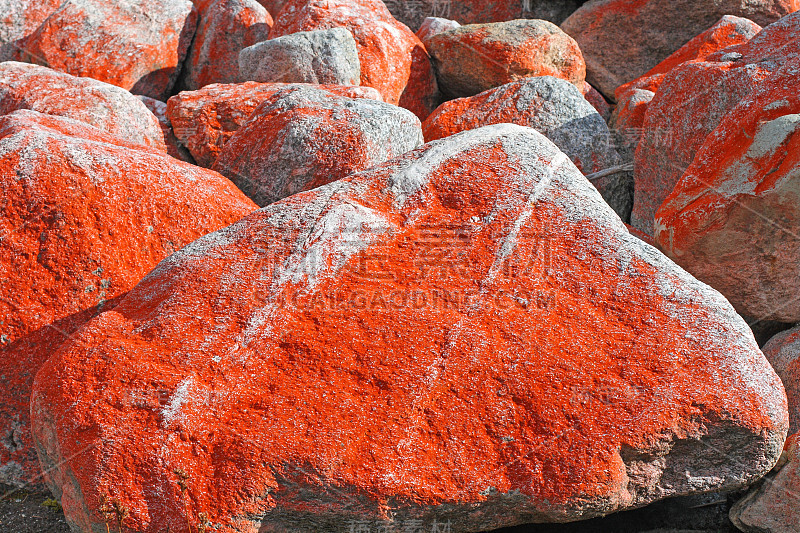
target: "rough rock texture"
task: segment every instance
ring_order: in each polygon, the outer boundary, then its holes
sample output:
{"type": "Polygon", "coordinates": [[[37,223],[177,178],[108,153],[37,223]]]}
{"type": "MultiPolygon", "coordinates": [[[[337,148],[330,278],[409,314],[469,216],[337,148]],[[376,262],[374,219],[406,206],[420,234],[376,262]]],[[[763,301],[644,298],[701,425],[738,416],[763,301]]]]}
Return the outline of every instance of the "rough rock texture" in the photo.
{"type": "Polygon", "coordinates": [[[784,384],[787,394],[789,409],[790,433],[797,433],[800,429],[800,326],[781,332],[772,337],[762,350],[777,374],[784,384]]]}
{"type": "Polygon", "coordinates": [[[241,51],[239,55],[238,64],[241,81],[300,83],[346,85],[359,85],[361,73],[357,44],[351,33],[346,28],[331,28],[333,29],[299,32],[258,43],[241,51]]]}
{"type": "Polygon", "coordinates": [[[40,24],[54,11],[60,6],[63,0],[0,0],[0,61],[6,61],[16,59],[23,39],[37,29],[40,24]]]}
{"type": "Polygon", "coordinates": [[[522,18],[547,20],[559,24],[585,2],[581,0],[426,0],[385,0],[385,4],[397,19],[413,29],[420,28],[424,23],[424,19],[430,17],[443,17],[454,19],[463,24],[498,22],[522,18]]]}
{"type": "Polygon", "coordinates": [[[51,115],[63,116],[84,122],[132,143],[144,145],[164,151],[167,150],[158,121],[141,101],[124,89],[89,78],[76,77],[41,66],[15,62],[2,62],[0,66],[0,114],[4,115],[19,109],[28,109],[51,115]]]}
{"type": "Polygon", "coordinates": [[[164,142],[167,148],[167,153],[173,157],[182,161],[195,164],[194,159],[186,148],[180,144],[174,133],[171,123],[166,115],[168,105],[164,102],[140,95],[138,97],[158,120],[161,129],[164,142]]]}
{"type": "Polygon", "coordinates": [[[176,80],[182,63],[195,31],[197,14],[190,0],[66,0],[38,29],[25,39],[21,59],[75,75],[94,78],[156,99],[165,100],[176,80]]]}
{"type": "Polygon", "coordinates": [[[635,89],[626,92],[623,97],[617,104],[608,120],[608,124],[611,131],[614,146],[622,158],[625,164],[634,165],[635,153],[642,135],[645,116],[649,105],[655,94],[650,90],[635,89]]]}
{"type": "Polygon", "coordinates": [[[455,29],[461,26],[457,21],[452,20],[439,17],[426,17],[416,33],[417,37],[425,44],[426,39],[443,32],[455,29]]]}
{"type": "MultiPolygon", "coordinates": [[[[167,103],[167,116],[180,143],[188,149],[198,165],[209,168],[213,165],[220,151],[231,135],[243,125],[258,106],[278,91],[287,87],[288,84],[247,82],[239,84],[214,84],[197,91],[183,92],[171,98],[167,103]]],[[[381,100],[381,95],[374,89],[367,87],[351,87],[323,86],[324,89],[346,97],[381,100]]]]}
{"type": "Polygon", "coordinates": [[[799,194],[800,174],[800,93],[796,90],[800,67],[800,56],[795,56],[729,112],[699,150],[694,161],[656,213],[654,237],[664,251],[689,271],[724,294],[742,315],[755,319],[793,323],[800,322],[800,244],[796,231],[800,224],[799,194]]]}
{"type": "Polygon", "coordinates": [[[590,103],[603,118],[608,121],[611,115],[612,111],[609,104],[602,95],[587,82],[584,82],[581,92],[586,100],[590,103]]]}
{"type": "Polygon", "coordinates": [[[685,63],[672,69],[666,76],[648,106],[641,139],[636,153],[635,174],[636,186],[631,224],[648,233],[653,231],[653,215],[694,159],[707,137],[719,124],[723,117],[756,87],[787,61],[800,55],[800,12],[786,17],[764,29],[752,39],[742,44],[723,49],[707,57],[706,61],[685,63]]]}
{"type": "Polygon", "coordinates": [[[16,484],[27,482],[42,486],[38,462],[29,431],[29,398],[35,372],[84,321],[115,303],[114,299],[132,288],[158,261],[204,234],[237,221],[256,207],[221,175],[177,161],[161,152],[135,145],[74,120],[22,110],[0,118],[0,273],[0,407],[0,482],[16,484]]]}
{"type": "Polygon", "coordinates": [[[361,85],[375,88],[382,94],[385,101],[411,110],[423,121],[438,104],[438,90],[434,73],[427,53],[419,38],[404,25],[398,22],[380,0],[288,0],[276,18],[270,37],[277,37],[303,31],[344,27],[351,32],[358,45],[361,74],[361,85]]]}
{"type": "Polygon", "coordinates": [[[426,41],[442,92],[453,97],[471,96],[486,90],[526,77],[548,75],[564,78],[582,90],[585,76],[585,67],[581,52],[576,42],[553,24],[542,20],[514,20],[497,23],[468,25],[436,35],[426,41]]]}
{"type": "MultiPolygon", "coordinates": [[[[423,123],[423,130],[426,141],[436,140],[460,132],[492,124],[509,123],[532,127],[556,144],[576,165],[585,175],[622,164],[620,157],[611,145],[610,133],[605,121],[575,86],[564,80],[549,76],[538,76],[517,81],[484,92],[472,97],[453,100],[444,103],[423,123]]],[[[633,187],[630,174],[617,174],[594,182],[605,198],[624,220],[629,216],[632,202],[633,187]]]]}
{"type": "Polygon", "coordinates": [[[269,13],[273,15],[273,16],[277,14],[286,2],[286,0],[258,0],[259,3],[268,10],[269,13]]]}
{"type": "Polygon", "coordinates": [[[273,20],[269,12],[255,0],[215,0],[201,11],[197,30],[183,66],[180,85],[181,90],[195,90],[213,83],[235,83],[241,81],[238,70],[238,58],[241,50],[254,44],[267,39],[273,20]]]}
{"type": "Polygon", "coordinates": [[[317,87],[287,87],[262,103],[253,113],[246,124],[229,139],[215,163],[214,169],[231,179],[244,193],[261,207],[299,192],[327,184],[415,149],[424,142],[419,118],[407,110],[376,100],[347,98],[317,87]]]}
{"type": "Polygon", "coordinates": [[[584,518],[674,495],[742,486],[769,471],[780,455],[788,423],[783,388],[744,323],[725,299],[632,235],[569,160],[554,145],[532,129],[503,123],[449,137],[367,171],[272,204],[230,227],[203,238],[163,262],[113,310],[97,317],[56,353],[37,376],[32,404],[36,440],[69,520],[85,530],[106,528],[98,509],[122,510],[122,527],[145,533],[198,527],[229,532],[278,531],[340,531],[353,524],[405,526],[412,520],[450,522],[452,531],[479,531],[524,522],[584,518]],[[89,445],[92,454],[74,454],[89,445]]]}
{"type": "Polygon", "coordinates": [[[663,80],[665,75],[674,68],[688,61],[705,59],[712,54],[727,47],[741,44],[748,41],[762,30],[761,26],[745,18],[725,15],[709,29],[698,35],[647,72],[639,78],[617,88],[614,95],[619,103],[625,98],[625,94],[636,89],[641,89],[655,92],[663,80]]]}
{"type": "Polygon", "coordinates": [[[795,533],[800,530],[800,480],[800,434],[795,434],[788,439],[779,466],[731,509],[730,519],[738,529],[746,533],[795,533]]]}
{"type": "Polygon", "coordinates": [[[616,88],[641,76],[693,38],[713,25],[724,15],[733,15],[748,18],[760,25],[765,26],[800,8],[800,0],[721,0],[712,2],[692,0],[590,0],[562,23],[561,28],[578,42],[583,53],[587,69],[587,80],[611,100],[616,88]]]}

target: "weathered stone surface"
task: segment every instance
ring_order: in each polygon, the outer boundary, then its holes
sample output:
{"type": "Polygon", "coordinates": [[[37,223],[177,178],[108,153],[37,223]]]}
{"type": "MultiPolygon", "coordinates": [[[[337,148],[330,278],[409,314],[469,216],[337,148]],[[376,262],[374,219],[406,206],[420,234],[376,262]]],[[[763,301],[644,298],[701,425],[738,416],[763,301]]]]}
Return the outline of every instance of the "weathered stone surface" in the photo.
{"type": "Polygon", "coordinates": [[[454,19],[463,24],[498,22],[524,18],[531,19],[542,19],[559,24],[578,8],[586,0],[457,0],[385,0],[385,4],[397,19],[413,29],[421,28],[426,17],[443,17],[454,19]]]}
{"type": "Polygon", "coordinates": [[[361,73],[357,44],[351,33],[346,28],[331,28],[333,29],[299,32],[258,43],[241,51],[238,62],[240,77],[244,81],[298,83],[345,85],[359,85],[361,73]]]}
{"type": "Polygon", "coordinates": [[[603,118],[608,121],[612,112],[610,105],[600,93],[587,82],[584,82],[581,92],[586,100],[590,103],[603,118]]]}
{"type": "Polygon", "coordinates": [[[295,32],[343,27],[349,30],[357,42],[361,72],[361,85],[375,88],[382,94],[385,101],[411,110],[423,121],[438,104],[438,91],[435,77],[427,52],[417,36],[393,17],[381,0],[288,0],[277,17],[269,38],[275,38],[295,32]]]}
{"type": "Polygon", "coordinates": [[[618,102],[624,100],[626,93],[638,89],[655,92],[663,80],[665,75],[674,68],[686,62],[694,60],[703,60],[720,50],[746,42],[762,30],[761,26],[745,18],[725,15],[712,27],[695,37],[639,78],[619,87],[615,91],[615,96],[618,102]]]}
{"type": "Polygon", "coordinates": [[[97,316],[56,353],[37,376],[32,405],[35,434],[45,464],[54,466],[48,478],[71,522],[86,530],[106,527],[98,508],[125,509],[122,527],[145,533],[199,526],[226,531],[337,531],[360,523],[402,527],[414,520],[452,524],[452,531],[479,531],[523,522],[585,518],[679,494],[738,487],[766,473],[779,457],[788,425],[783,388],[744,323],[725,299],[632,235],[558,147],[532,129],[504,123],[458,134],[366,171],[270,205],[234,225],[199,240],[163,262],[112,311],[97,316]],[[92,445],[92,454],[74,453],[92,445]]]}
{"type": "Polygon", "coordinates": [[[163,100],[167,98],[177,78],[183,61],[195,31],[197,14],[190,0],[66,0],[44,22],[39,28],[25,39],[20,56],[22,60],[42,65],[77,76],[90,77],[125,88],[132,92],[163,100]]]}
{"type": "Polygon", "coordinates": [[[130,142],[155,148],[163,151],[167,150],[158,121],[141,101],[124,89],[89,78],[76,77],[41,66],[15,62],[2,62],[0,66],[0,114],[7,114],[20,109],[28,109],[51,115],[64,116],[86,123],[130,142]]]}
{"type": "Polygon", "coordinates": [[[713,2],[689,0],[590,0],[561,24],[562,29],[576,40],[582,50],[587,69],[587,81],[612,100],[616,88],[641,76],[693,38],[713,25],[724,15],[733,15],[750,19],[760,25],[765,26],[800,8],[799,0],[722,0],[713,2]]]}
{"type": "MultiPolygon", "coordinates": [[[[171,98],[167,103],[167,116],[180,143],[188,149],[198,165],[209,168],[213,165],[222,148],[233,133],[241,127],[260,104],[280,90],[286,88],[288,84],[246,82],[239,84],[214,84],[197,91],[183,92],[171,98]]],[[[346,97],[381,100],[381,95],[375,89],[367,87],[353,87],[323,86],[324,89],[346,97]]]]}
{"type": "Polygon", "coordinates": [[[649,105],[654,96],[654,92],[647,90],[635,89],[626,92],[618,102],[608,121],[614,146],[622,158],[625,164],[634,165],[636,151],[642,135],[645,116],[649,105]]]}
{"type": "MultiPolygon", "coordinates": [[[[549,76],[539,76],[524,79],[489,90],[472,97],[456,99],[444,103],[422,124],[426,141],[436,140],[460,132],[492,124],[509,123],[532,127],[556,144],[576,165],[585,175],[621,164],[621,158],[611,145],[610,133],[605,121],[575,86],[564,80],[549,76]]],[[[619,215],[624,219],[629,215],[632,202],[633,186],[630,175],[617,174],[594,183],[619,215]]]]}
{"type": "Polygon", "coordinates": [[[648,106],[641,139],[636,153],[635,174],[636,186],[631,224],[648,233],[652,231],[654,214],[694,159],[699,149],[708,136],[740,101],[789,59],[800,55],[800,13],[795,13],[764,29],[750,41],[718,51],[708,56],[705,61],[685,63],[674,68],[667,74],[648,106]]]}
{"type": "Polygon", "coordinates": [[[180,88],[184,90],[195,90],[214,83],[235,83],[243,80],[239,78],[238,59],[241,50],[254,44],[267,39],[273,20],[269,12],[255,0],[215,0],[201,10],[197,30],[185,61],[181,75],[180,88]]]}
{"type": "Polygon", "coordinates": [[[347,98],[320,88],[295,86],[281,90],[260,105],[245,124],[229,139],[216,161],[214,169],[229,178],[258,205],[263,206],[294,194],[330,183],[415,149],[424,142],[419,118],[407,110],[376,100],[347,98]]]}
{"type": "Polygon", "coordinates": [[[800,321],[800,240],[796,237],[800,222],[799,195],[800,171],[800,95],[796,89],[796,82],[800,73],[800,56],[795,56],[729,112],[699,150],[694,161],[656,213],[655,238],[663,250],[686,269],[724,294],[742,315],[755,319],[795,323],[800,321]]]}
{"type": "Polygon", "coordinates": [[[426,17],[416,33],[417,37],[425,44],[426,39],[443,32],[455,29],[461,26],[457,21],[452,20],[439,17],[426,17]]]}
{"type": "Polygon", "coordinates": [[[746,533],[795,533],[800,530],[800,480],[800,434],[795,434],[787,440],[785,450],[778,467],[762,481],[731,509],[730,518],[733,524],[740,530],[746,533]]]}
{"type": "Polygon", "coordinates": [[[167,153],[173,157],[182,161],[195,164],[194,159],[186,148],[180,144],[174,133],[171,123],[166,115],[168,105],[164,102],[140,95],[138,97],[158,120],[161,129],[164,142],[167,148],[167,153]]]}
{"type": "Polygon", "coordinates": [[[63,0],[0,0],[0,62],[17,59],[19,50],[22,40],[36,30],[47,17],[60,6],[63,0]]]}
{"type": "Polygon", "coordinates": [[[486,90],[526,77],[548,75],[564,78],[582,89],[585,75],[585,67],[581,53],[575,41],[553,24],[542,20],[513,20],[508,22],[468,25],[436,35],[427,40],[426,44],[435,68],[440,88],[444,93],[454,97],[472,96],[486,90]]]}
{"type": "Polygon", "coordinates": [[[31,386],[38,369],[85,320],[115,304],[115,299],[130,289],[163,258],[204,234],[232,223],[257,208],[221,175],[180,162],[159,151],[135,145],[75,120],[24,110],[0,117],[0,273],[0,473],[0,483],[44,485],[29,430],[29,402],[31,386]]]}
{"type": "Polygon", "coordinates": [[[784,384],[787,394],[789,409],[790,433],[794,434],[800,431],[800,327],[796,327],[776,334],[763,348],[763,352],[784,384]]]}

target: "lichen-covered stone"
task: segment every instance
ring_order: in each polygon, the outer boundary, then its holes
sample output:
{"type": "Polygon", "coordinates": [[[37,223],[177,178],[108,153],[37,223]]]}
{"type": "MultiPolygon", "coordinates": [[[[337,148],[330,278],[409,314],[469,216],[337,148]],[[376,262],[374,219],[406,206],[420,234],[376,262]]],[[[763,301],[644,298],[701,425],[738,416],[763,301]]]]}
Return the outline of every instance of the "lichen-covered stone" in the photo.
{"type": "Polygon", "coordinates": [[[347,98],[321,88],[296,86],[281,90],[259,105],[248,120],[226,143],[213,168],[230,179],[252,200],[262,206],[300,192],[324,185],[373,166],[417,148],[424,141],[419,119],[409,111],[386,103],[364,98],[347,98]]]}
{"type": "Polygon", "coordinates": [[[784,390],[743,321],[723,297],[632,235],[558,147],[530,128],[502,123],[448,137],[366,171],[265,207],[228,228],[206,236],[162,262],[113,309],[96,317],[56,352],[37,376],[31,411],[48,482],[60,499],[69,521],[83,530],[103,530],[114,509],[125,509],[121,528],[150,533],[200,528],[230,532],[277,531],[339,531],[367,523],[371,529],[437,522],[457,531],[481,531],[532,521],[569,521],[604,514],[675,495],[743,487],[770,470],[781,453],[788,425],[784,390]],[[75,453],[89,445],[94,453],[75,453]]]}

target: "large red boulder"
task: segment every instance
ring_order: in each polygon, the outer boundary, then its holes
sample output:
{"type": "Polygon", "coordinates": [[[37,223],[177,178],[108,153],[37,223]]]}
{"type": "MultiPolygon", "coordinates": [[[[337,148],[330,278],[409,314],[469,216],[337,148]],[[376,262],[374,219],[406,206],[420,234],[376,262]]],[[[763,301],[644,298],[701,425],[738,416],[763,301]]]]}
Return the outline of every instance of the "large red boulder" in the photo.
{"type": "Polygon", "coordinates": [[[89,78],[73,76],[40,66],[15,62],[2,62],[0,66],[0,116],[21,109],[28,109],[51,115],[64,116],[87,123],[124,140],[165,151],[167,150],[158,120],[137,97],[118,87],[89,78]]]}
{"type": "MultiPolygon", "coordinates": [[[[197,91],[182,92],[168,100],[166,114],[180,143],[188,149],[198,165],[209,168],[213,165],[227,140],[241,127],[260,104],[289,85],[282,83],[268,83],[247,82],[239,84],[214,84],[197,91]]],[[[324,89],[346,97],[381,99],[380,93],[370,87],[320,86],[324,89]]]]}
{"type": "Polygon", "coordinates": [[[569,521],[603,514],[674,495],[742,487],[766,473],[780,456],[788,424],[784,391],[745,323],[723,297],[629,233],[591,185],[558,148],[530,128],[502,123],[448,137],[369,170],[267,206],[232,226],[200,239],[163,262],[111,311],[100,314],[63,345],[37,376],[32,404],[36,440],[52,486],[74,528],[101,532],[108,523],[144,533],[200,529],[229,532],[318,531],[360,527],[388,529],[435,521],[456,531],[478,531],[531,521],[569,521]]]}
{"type": "Polygon", "coordinates": [[[699,150],[693,162],[656,213],[654,236],[660,247],[677,262],[697,277],[723,293],[741,314],[753,319],[795,323],[800,321],[800,240],[796,237],[800,228],[800,203],[797,185],[800,181],[800,94],[797,90],[797,80],[800,75],[800,56],[795,56],[729,112],[699,150]]]}
{"type": "Polygon", "coordinates": [[[691,0],[594,0],[586,3],[561,24],[561,28],[578,42],[587,64],[587,80],[608,98],[613,98],[616,88],[641,76],[699,34],[715,24],[723,15],[733,15],[750,19],[761,26],[765,26],[800,8],[800,0],[719,0],[714,2],[691,0]]]}
{"type": "Polygon", "coordinates": [[[0,5],[0,61],[5,61],[17,59],[19,48],[24,38],[33,33],[46,18],[62,4],[63,0],[1,0],[0,5]]]}
{"type": "Polygon", "coordinates": [[[42,65],[77,76],[89,77],[125,88],[135,93],[162,100],[167,98],[179,74],[181,66],[195,31],[197,14],[190,0],[66,0],[44,22],[39,28],[25,39],[20,54],[21,60],[42,65]]]}
{"type": "Polygon", "coordinates": [[[3,205],[0,214],[0,417],[0,483],[44,485],[29,430],[29,402],[31,386],[38,369],[80,325],[95,314],[114,305],[115,299],[130,289],[163,258],[201,236],[232,223],[257,208],[222,175],[178,161],[161,152],[138,146],[76,121],[29,111],[18,111],[0,118],[0,196],[3,205]]]}
{"type": "Polygon", "coordinates": [[[357,43],[361,70],[361,85],[375,88],[382,94],[385,101],[409,109],[423,121],[437,105],[438,95],[436,80],[427,52],[418,37],[406,26],[398,22],[391,14],[381,0],[288,0],[275,19],[275,23],[270,33],[270,39],[296,32],[343,27],[351,32],[357,43]]]}
{"type": "Polygon", "coordinates": [[[247,47],[267,39],[273,20],[269,12],[255,0],[214,0],[201,9],[196,33],[183,66],[180,83],[180,88],[184,90],[195,90],[213,83],[235,83],[240,81],[238,62],[239,51],[247,47]]]}
{"type": "Polygon", "coordinates": [[[513,20],[507,22],[467,25],[435,35],[426,40],[426,45],[433,61],[440,87],[444,93],[453,97],[471,96],[486,90],[527,77],[547,75],[566,79],[580,89],[584,89],[585,73],[585,64],[577,43],[552,23],[541,20],[513,20]]]}
{"type": "Polygon", "coordinates": [[[355,99],[344,97],[320,87],[298,85],[281,90],[258,106],[243,127],[236,131],[223,148],[213,168],[230,179],[258,205],[263,206],[291,195],[335,181],[415,149],[424,142],[419,119],[409,111],[387,103],[361,98],[355,99]]]}

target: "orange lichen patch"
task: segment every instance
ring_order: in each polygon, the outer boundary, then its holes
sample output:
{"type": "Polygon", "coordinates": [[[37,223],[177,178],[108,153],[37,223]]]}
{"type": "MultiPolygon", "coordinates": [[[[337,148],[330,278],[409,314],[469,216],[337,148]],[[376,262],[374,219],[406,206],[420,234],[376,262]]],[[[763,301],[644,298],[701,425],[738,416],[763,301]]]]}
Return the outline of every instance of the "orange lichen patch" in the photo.
{"type": "Polygon", "coordinates": [[[189,0],[139,0],[123,3],[100,0],[70,0],[65,2],[46,19],[40,27],[23,41],[20,56],[23,61],[39,64],[77,76],[91,77],[162,101],[167,98],[176,80],[196,27],[197,12],[189,0]]]}
{"type": "MultiPolygon", "coordinates": [[[[200,90],[183,92],[169,99],[167,103],[167,116],[180,143],[188,149],[196,161],[198,165],[208,168],[212,166],[226,142],[248,119],[252,113],[261,103],[289,85],[282,83],[259,83],[250,81],[239,84],[213,84],[200,90]]],[[[370,87],[321,85],[320,88],[345,97],[381,99],[380,93],[370,87]]],[[[298,87],[303,84],[291,84],[298,87]]]]}
{"type": "Polygon", "coordinates": [[[127,509],[124,527],[148,533],[197,522],[201,512],[224,533],[263,530],[315,531],[353,519],[388,523],[437,518],[459,531],[476,531],[536,520],[575,520],[682,493],[741,486],[768,471],[781,453],[787,425],[784,392],[746,326],[722,297],[631,236],[581,174],[554,145],[532,130],[504,124],[459,134],[340,181],[277,202],[171,256],[113,309],[90,321],[38,374],[32,407],[37,441],[46,462],[58,465],[47,478],[60,491],[68,519],[86,529],[103,526],[96,510],[112,500],[127,509]]]}
{"type": "Polygon", "coordinates": [[[0,187],[3,207],[0,219],[0,267],[3,273],[0,283],[0,353],[2,384],[0,391],[0,435],[11,435],[12,446],[0,446],[0,480],[17,484],[31,480],[38,487],[43,486],[38,460],[28,430],[30,388],[37,370],[78,327],[98,312],[113,307],[114,300],[130,289],[163,258],[202,235],[235,221],[256,208],[225,177],[178,161],[159,151],[132,144],[79,122],[29,111],[19,111],[0,118],[0,187]]]}
{"type": "Polygon", "coordinates": [[[289,0],[283,6],[270,33],[270,39],[295,32],[340,27],[347,28],[356,40],[361,68],[361,85],[375,88],[381,93],[386,102],[405,107],[413,112],[423,121],[435,107],[438,91],[435,78],[427,52],[418,37],[409,28],[395,20],[381,0],[289,0]]]}

